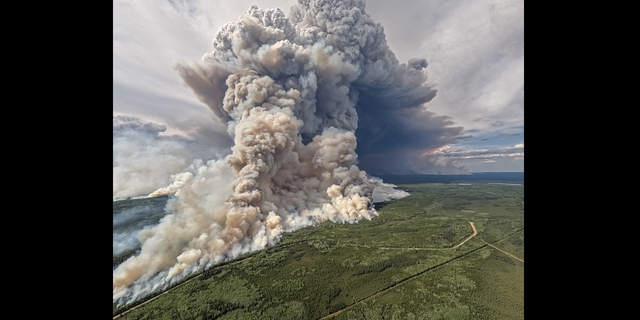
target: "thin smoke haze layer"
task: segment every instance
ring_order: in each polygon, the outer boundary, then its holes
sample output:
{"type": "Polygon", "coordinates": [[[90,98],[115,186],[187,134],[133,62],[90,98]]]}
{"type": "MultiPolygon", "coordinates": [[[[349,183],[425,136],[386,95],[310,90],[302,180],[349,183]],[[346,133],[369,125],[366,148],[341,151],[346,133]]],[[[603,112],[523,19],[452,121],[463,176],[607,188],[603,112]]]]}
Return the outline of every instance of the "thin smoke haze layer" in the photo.
{"type": "Polygon", "coordinates": [[[155,198],[153,203],[141,204],[139,202],[127,200],[123,201],[128,205],[123,209],[119,204],[118,209],[114,208],[113,221],[113,255],[115,256],[125,251],[136,248],[140,245],[137,235],[143,228],[150,228],[158,224],[160,220],[165,214],[164,207],[166,202],[165,198],[155,198]]]}
{"type": "Polygon", "coordinates": [[[113,200],[127,198],[145,196],[170,183],[173,175],[178,174],[186,170],[195,159],[217,159],[222,158],[226,151],[221,148],[217,148],[180,136],[163,136],[159,134],[166,131],[166,126],[142,120],[133,116],[113,115],[113,200]]]}
{"type": "MultiPolygon", "coordinates": [[[[354,223],[362,219],[371,219],[379,215],[371,204],[376,200],[408,195],[369,175],[358,167],[357,147],[364,143],[363,153],[374,154],[388,162],[392,153],[402,156],[410,146],[423,148],[425,157],[437,163],[438,154],[433,151],[455,141],[463,128],[453,127],[450,121],[425,110],[423,104],[435,97],[436,91],[426,84],[426,59],[411,59],[408,64],[400,64],[386,43],[383,27],[366,14],[364,1],[317,1],[299,0],[287,18],[280,9],[261,9],[254,5],[236,21],[229,22],[221,28],[213,41],[214,51],[205,54],[200,61],[176,63],[174,67],[187,86],[225,123],[234,144],[225,160],[195,161],[181,174],[176,174],[168,187],[157,190],[157,194],[176,194],[167,204],[168,213],[156,227],[142,230],[137,236],[142,245],[140,254],[125,261],[113,272],[113,297],[125,303],[167,286],[185,276],[227,259],[275,244],[283,233],[327,221],[354,223]],[[389,135],[409,140],[390,144],[389,135]]],[[[456,164],[441,161],[442,168],[456,164]]],[[[409,160],[398,158],[393,161],[401,163],[409,160]]]]}

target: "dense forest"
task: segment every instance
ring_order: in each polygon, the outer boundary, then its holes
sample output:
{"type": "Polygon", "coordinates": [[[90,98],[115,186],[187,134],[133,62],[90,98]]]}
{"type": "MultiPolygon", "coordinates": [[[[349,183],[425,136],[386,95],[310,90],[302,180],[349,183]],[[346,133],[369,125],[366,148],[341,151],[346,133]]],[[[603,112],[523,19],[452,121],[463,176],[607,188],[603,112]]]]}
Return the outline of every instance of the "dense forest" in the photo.
{"type": "Polygon", "coordinates": [[[112,313],[120,319],[317,319],[329,316],[336,319],[523,319],[524,312],[524,186],[475,183],[462,185],[445,183],[400,184],[404,190],[410,190],[411,196],[376,206],[381,216],[351,224],[324,223],[317,227],[308,227],[285,235],[281,242],[272,247],[236,258],[189,277],[161,293],[125,306],[114,305],[112,313]],[[454,250],[455,245],[474,234],[469,222],[474,222],[478,234],[454,250]]]}

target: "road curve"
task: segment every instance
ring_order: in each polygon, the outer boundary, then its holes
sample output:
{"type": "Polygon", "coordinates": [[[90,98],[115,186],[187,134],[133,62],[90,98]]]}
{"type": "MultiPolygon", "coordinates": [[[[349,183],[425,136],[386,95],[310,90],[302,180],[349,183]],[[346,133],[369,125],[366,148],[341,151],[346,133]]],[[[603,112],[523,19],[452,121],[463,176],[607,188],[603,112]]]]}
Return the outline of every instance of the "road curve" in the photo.
{"type": "Polygon", "coordinates": [[[474,222],[469,222],[473,230],[473,234],[471,235],[467,238],[457,245],[453,247],[452,246],[452,250],[457,248],[462,245],[466,242],[472,238],[477,235],[477,231],[475,227],[474,222]]]}

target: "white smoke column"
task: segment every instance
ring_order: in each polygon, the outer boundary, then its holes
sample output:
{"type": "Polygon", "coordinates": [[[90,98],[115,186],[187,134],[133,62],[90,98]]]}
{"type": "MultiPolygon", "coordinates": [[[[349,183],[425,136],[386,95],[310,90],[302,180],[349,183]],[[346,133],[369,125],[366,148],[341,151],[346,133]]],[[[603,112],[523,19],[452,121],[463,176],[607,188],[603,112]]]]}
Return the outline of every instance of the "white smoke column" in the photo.
{"type": "Polygon", "coordinates": [[[403,190],[395,189],[398,186],[388,183],[384,183],[381,179],[374,177],[371,178],[378,183],[372,194],[372,202],[374,203],[387,201],[395,199],[398,199],[406,197],[410,195],[409,193],[403,190]]]}
{"type": "Polygon", "coordinates": [[[149,194],[148,197],[155,197],[163,195],[170,195],[175,193],[190,180],[193,178],[193,174],[190,172],[182,172],[182,173],[171,175],[172,182],[169,186],[161,188],[149,194]]]}
{"type": "Polygon", "coordinates": [[[206,164],[195,162],[188,171],[193,175],[174,176],[174,184],[158,193],[176,193],[166,206],[169,213],[157,227],[139,232],[138,239],[143,243],[140,254],[127,260],[113,272],[113,298],[129,301],[162,288],[186,275],[243,253],[260,249],[278,242],[282,233],[328,220],[351,223],[378,216],[372,205],[373,190],[380,185],[379,197],[400,197],[408,195],[402,192],[392,193],[380,179],[370,177],[358,167],[356,130],[359,122],[356,107],[360,93],[380,92],[393,108],[415,109],[435,96],[435,90],[424,84],[427,76],[420,70],[426,66],[424,59],[412,59],[408,65],[399,63],[387,46],[382,27],[371,20],[364,10],[365,1],[318,1],[300,0],[291,9],[290,20],[278,9],[263,10],[253,6],[239,19],[222,27],[213,42],[214,50],[204,55],[200,62],[176,64],[175,69],[200,100],[224,121],[228,121],[228,132],[234,139],[233,151],[225,160],[211,161],[206,164]]]}

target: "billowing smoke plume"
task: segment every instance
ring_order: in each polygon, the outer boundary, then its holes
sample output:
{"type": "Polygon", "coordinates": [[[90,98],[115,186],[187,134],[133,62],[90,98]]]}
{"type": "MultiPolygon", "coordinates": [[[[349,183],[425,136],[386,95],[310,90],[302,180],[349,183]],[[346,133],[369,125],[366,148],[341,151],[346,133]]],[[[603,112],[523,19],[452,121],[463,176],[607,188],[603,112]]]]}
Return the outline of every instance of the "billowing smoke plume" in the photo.
{"type": "Polygon", "coordinates": [[[166,126],[144,121],[135,117],[119,115],[113,117],[113,199],[145,195],[155,191],[159,188],[167,186],[171,181],[173,175],[177,175],[184,171],[196,159],[205,159],[220,158],[224,155],[222,148],[215,148],[178,136],[160,136],[159,134],[166,131],[166,126]]]}
{"type": "MultiPolygon", "coordinates": [[[[365,2],[361,0],[323,1],[298,0],[288,19],[280,9],[263,9],[253,6],[237,20],[222,27],[213,41],[214,50],[204,55],[200,62],[175,64],[175,69],[194,92],[221,120],[228,123],[228,132],[235,139],[231,154],[224,160],[213,160],[206,163],[195,161],[183,175],[175,175],[172,185],[157,192],[161,194],[176,193],[166,206],[170,213],[154,228],[142,230],[137,236],[143,245],[139,255],[126,261],[115,270],[113,276],[113,297],[129,301],[173,282],[185,275],[229,258],[276,243],[282,233],[325,221],[352,222],[377,216],[371,200],[407,196],[358,168],[358,155],[401,166],[411,160],[401,158],[410,150],[421,148],[425,157],[436,162],[434,150],[456,141],[461,131],[448,120],[425,110],[423,104],[435,97],[435,91],[426,84],[425,59],[411,59],[408,64],[400,64],[387,46],[382,26],[372,21],[365,11],[365,2]]],[[[451,163],[440,163],[444,168],[451,163]]]]}

